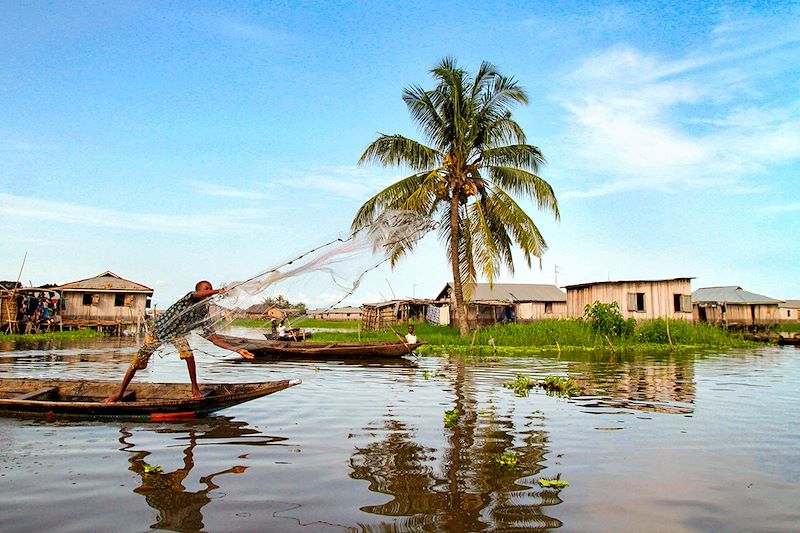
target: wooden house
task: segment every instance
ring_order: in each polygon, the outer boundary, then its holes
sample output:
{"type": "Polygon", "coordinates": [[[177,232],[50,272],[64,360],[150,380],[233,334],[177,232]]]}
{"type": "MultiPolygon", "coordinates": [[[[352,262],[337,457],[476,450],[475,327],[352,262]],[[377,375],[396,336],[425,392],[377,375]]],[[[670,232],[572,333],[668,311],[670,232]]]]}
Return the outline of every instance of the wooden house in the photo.
{"type": "Polygon", "coordinates": [[[131,326],[139,327],[143,322],[146,310],[150,305],[153,289],[138,283],[123,278],[108,271],[94,277],[64,284],[54,288],[61,293],[62,303],[61,317],[64,328],[77,328],[86,327],[121,332],[131,326]]]}
{"type": "Polygon", "coordinates": [[[779,305],[782,301],[758,294],[746,291],[737,286],[721,286],[696,289],[692,294],[693,312],[696,320],[713,324],[727,326],[751,326],[775,324],[779,321],[779,305]]]}
{"type": "Polygon", "coordinates": [[[376,303],[365,304],[361,306],[361,314],[362,328],[367,331],[376,331],[383,330],[395,324],[406,324],[412,321],[421,321],[425,319],[427,306],[433,302],[429,300],[417,299],[404,299],[402,300],[394,300],[376,303]]]}
{"type": "Polygon", "coordinates": [[[344,307],[318,309],[309,311],[307,315],[310,318],[324,320],[347,321],[360,321],[362,318],[362,308],[351,306],[342,306],[344,307]]]}
{"type": "Polygon", "coordinates": [[[16,289],[21,287],[20,282],[6,281],[0,281],[0,333],[13,333],[17,332],[17,327],[16,329],[18,309],[16,289]]]}
{"type": "Polygon", "coordinates": [[[779,312],[779,322],[796,322],[800,321],[800,300],[786,300],[778,304],[779,312]]]}
{"type": "MultiPolygon", "coordinates": [[[[467,301],[467,310],[470,324],[486,325],[511,321],[531,321],[554,318],[565,318],[567,309],[565,293],[554,285],[544,284],[478,283],[469,285],[464,288],[464,296],[467,301]]],[[[452,284],[447,283],[437,296],[437,302],[448,302],[451,307],[453,306],[452,284]]]]}
{"type": "Polygon", "coordinates": [[[692,308],[691,277],[654,280],[605,281],[571,285],[566,286],[567,316],[574,318],[584,317],[586,306],[599,302],[606,304],[616,302],[623,317],[627,319],[645,320],[660,318],[682,319],[688,321],[693,321],[692,308]]]}

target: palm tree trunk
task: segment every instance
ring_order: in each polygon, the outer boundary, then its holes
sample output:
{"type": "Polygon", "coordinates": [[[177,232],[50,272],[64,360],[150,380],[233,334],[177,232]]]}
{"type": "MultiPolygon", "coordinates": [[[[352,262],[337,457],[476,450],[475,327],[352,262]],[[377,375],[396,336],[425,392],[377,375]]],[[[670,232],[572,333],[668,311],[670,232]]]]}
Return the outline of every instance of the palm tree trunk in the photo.
{"type": "Polygon", "coordinates": [[[453,295],[455,300],[454,321],[459,328],[460,334],[464,338],[468,333],[467,313],[463,298],[463,291],[461,279],[459,256],[459,220],[458,216],[459,202],[459,195],[454,191],[451,200],[450,225],[450,238],[451,236],[450,249],[451,261],[453,276],[453,295]]]}

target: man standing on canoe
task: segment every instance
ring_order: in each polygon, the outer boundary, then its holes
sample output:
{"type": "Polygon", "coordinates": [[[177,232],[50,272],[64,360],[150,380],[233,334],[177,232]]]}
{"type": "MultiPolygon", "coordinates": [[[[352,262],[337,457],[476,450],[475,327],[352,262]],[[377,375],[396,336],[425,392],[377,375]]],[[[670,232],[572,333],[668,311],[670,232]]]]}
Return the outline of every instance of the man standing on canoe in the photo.
{"type": "Polygon", "coordinates": [[[201,281],[196,284],[195,291],[188,293],[169,308],[156,321],[151,332],[146,335],[144,343],[138,351],[124,377],[118,393],[104,400],[107,403],[113,403],[121,399],[128,385],[137,371],[146,367],[152,354],[164,343],[171,342],[178,350],[180,358],[186,361],[192,387],[192,397],[198,400],[201,396],[196,377],[196,368],[192,351],[184,335],[198,328],[203,328],[202,336],[217,346],[236,352],[249,360],[255,357],[246,349],[236,350],[218,337],[211,324],[208,312],[208,298],[223,291],[214,289],[209,281],[201,281]]]}

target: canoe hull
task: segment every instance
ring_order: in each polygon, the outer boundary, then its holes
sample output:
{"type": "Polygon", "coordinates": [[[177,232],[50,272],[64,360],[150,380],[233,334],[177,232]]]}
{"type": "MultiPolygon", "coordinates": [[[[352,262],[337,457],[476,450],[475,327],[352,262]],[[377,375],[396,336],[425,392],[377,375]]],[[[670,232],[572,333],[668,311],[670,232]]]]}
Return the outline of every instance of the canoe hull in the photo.
{"type": "Polygon", "coordinates": [[[102,403],[103,399],[114,394],[118,389],[119,383],[65,380],[0,379],[0,415],[32,415],[53,417],[123,419],[134,419],[158,421],[187,419],[201,417],[222,409],[277,392],[300,383],[300,379],[253,383],[233,384],[213,384],[200,386],[204,396],[199,399],[192,399],[190,384],[144,383],[130,383],[124,400],[116,403],[102,403]]]}
{"type": "Polygon", "coordinates": [[[244,338],[229,336],[219,335],[224,341],[238,349],[246,349],[259,358],[288,359],[328,359],[332,360],[353,359],[398,358],[410,354],[418,347],[425,343],[404,343],[400,342],[382,343],[333,343],[287,342],[244,338]]]}

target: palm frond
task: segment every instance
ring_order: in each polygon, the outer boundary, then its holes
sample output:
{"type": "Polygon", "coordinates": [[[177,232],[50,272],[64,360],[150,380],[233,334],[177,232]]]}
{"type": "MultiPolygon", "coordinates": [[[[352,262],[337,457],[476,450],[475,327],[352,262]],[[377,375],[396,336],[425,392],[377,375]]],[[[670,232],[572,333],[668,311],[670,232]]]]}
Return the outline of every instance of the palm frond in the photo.
{"type": "Polygon", "coordinates": [[[437,165],[438,152],[434,149],[400,135],[379,135],[381,136],[370,144],[360,158],[358,164],[361,165],[367,162],[377,162],[385,166],[395,166],[406,165],[416,171],[424,171],[437,165]]]}
{"type": "Polygon", "coordinates": [[[490,166],[491,180],[496,186],[518,194],[522,194],[535,200],[538,208],[551,212],[556,220],[560,220],[560,214],[556,197],[551,185],[539,176],[524,170],[517,168],[498,166],[490,166]]]}
{"type": "Polygon", "coordinates": [[[372,197],[363,204],[357,213],[351,225],[351,230],[355,232],[366,228],[383,212],[389,210],[403,210],[407,209],[406,204],[407,200],[417,191],[428,173],[422,173],[409,176],[387,187],[372,197]]]}

